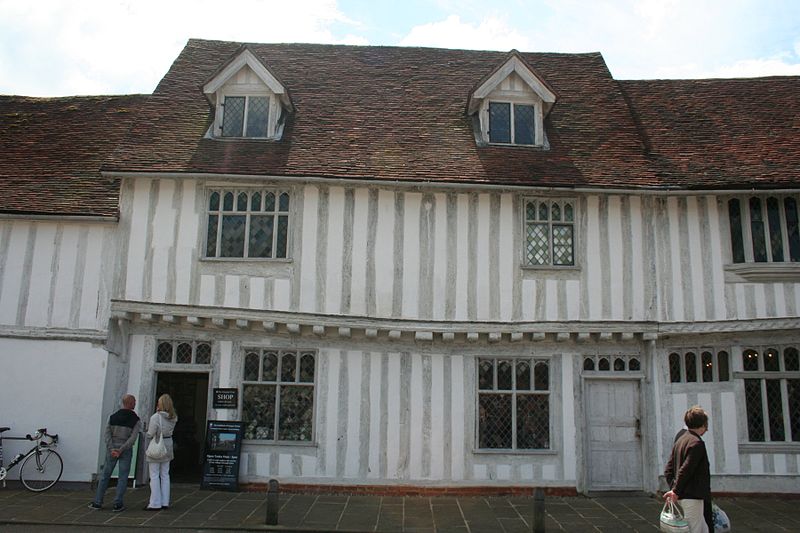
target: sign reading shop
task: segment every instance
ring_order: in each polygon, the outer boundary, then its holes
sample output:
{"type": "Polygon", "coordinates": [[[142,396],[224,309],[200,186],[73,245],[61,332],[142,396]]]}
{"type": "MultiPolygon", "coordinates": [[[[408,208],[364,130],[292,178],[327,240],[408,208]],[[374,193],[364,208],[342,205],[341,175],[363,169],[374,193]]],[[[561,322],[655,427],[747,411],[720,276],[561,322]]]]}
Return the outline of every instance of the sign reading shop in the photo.
{"type": "Polygon", "coordinates": [[[201,489],[226,490],[234,491],[238,490],[238,482],[241,448],[244,425],[239,421],[224,421],[208,420],[207,425],[206,440],[205,445],[201,489]]]}
{"type": "Polygon", "coordinates": [[[213,398],[212,407],[215,409],[238,409],[238,388],[213,388],[213,398]]]}

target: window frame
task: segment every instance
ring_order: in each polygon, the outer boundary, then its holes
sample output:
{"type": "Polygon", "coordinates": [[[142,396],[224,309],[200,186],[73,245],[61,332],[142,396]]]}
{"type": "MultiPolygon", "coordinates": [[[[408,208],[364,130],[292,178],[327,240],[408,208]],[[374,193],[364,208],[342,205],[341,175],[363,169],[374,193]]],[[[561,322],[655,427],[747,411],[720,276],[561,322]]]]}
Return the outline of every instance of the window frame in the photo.
{"type": "MultiPolygon", "coordinates": [[[[741,434],[745,436],[746,440],[740,443],[740,452],[743,448],[748,451],[769,451],[780,454],[784,450],[791,450],[791,454],[800,451],[800,427],[796,435],[792,430],[792,418],[789,405],[788,380],[800,380],[800,370],[790,371],[785,369],[785,353],[787,349],[793,349],[800,352],[800,344],[776,344],[767,345],[743,345],[738,355],[741,370],[733,371],[733,378],[741,381],[741,398],[744,416],[744,430],[741,434]],[[764,440],[751,440],[749,421],[751,417],[747,405],[746,380],[759,380],[761,416],[763,426],[764,440]],[[785,440],[771,440],[770,416],[767,394],[767,381],[780,381],[781,405],[785,440]],[[770,350],[776,350],[778,354],[779,370],[766,370],[765,365],[765,357],[759,357],[757,362],[758,370],[744,370],[744,358],[748,352],[753,351],[757,354],[764,354],[770,350]]],[[[800,418],[800,406],[796,415],[800,418]]]]}
{"type": "Polygon", "coordinates": [[[264,347],[244,346],[241,350],[242,355],[241,378],[241,391],[239,405],[239,410],[243,424],[246,426],[245,417],[245,386],[254,386],[275,387],[275,408],[273,432],[275,438],[271,439],[244,438],[244,442],[254,444],[288,446],[317,446],[317,428],[316,415],[318,395],[319,362],[320,352],[316,349],[277,347],[264,347]],[[311,410],[311,432],[309,440],[279,440],[280,404],[281,388],[286,386],[293,387],[311,387],[312,391],[311,410]],[[283,360],[283,355],[294,353],[297,359],[295,378],[294,382],[283,381],[281,376],[283,360]],[[261,379],[263,375],[263,362],[265,353],[277,353],[276,380],[268,381],[261,379]],[[312,382],[301,382],[299,370],[301,360],[306,354],[311,354],[314,359],[314,378],[312,382]],[[246,356],[254,352],[259,354],[259,360],[258,381],[246,380],[246,356]]]}
{"type": "Polygon", "coordinates": [[[200,247],[200,259],[208,261],[261,262],[279,263],[292,261],[293,223],[295,209],[296,195],[293,187],[216,186],[208,185],[205,192],[203,240],[200,247]],[[249,255],[251,219],[253,212],[262,216],[271,214],[274,218],[273,229],[272,257],[254,257],[249,255]],[[244,245],[242,256],[221,256],[222,226],[222,220],[225,215],[245,216],[244,245]],[[261,193],[261,205],[264,206],[264,199],[267,193],[273,193],[275,197],[275,209],[271,211],[252,211],[252,197],[254,193],[261,193]],[[278,243],[277,233],[278,221],[281,216],[286,216],[286,230],[285,257],[275,257],[278,243]],[[210,220],[212,216],[217,217],[215,248],[215,255],[208,255],[208,247],[210,220]],[[233,193],[234,209],[227,211],[223,209],[224,195],[228,192],[233,193]],[[239,210],[237,204],[240,193],[247,193],[247,209],[243,211],[239,210]],[[289,200],[288,210],[283,211],[279,210],[281,193],[287,193],[289,200]],[[218,209],[212,211],[210,205],[211,197],[214,192],[218,192],[220,196],[218,209]]]}
{"type": "Polygon", "coordinates": [[[270,125],[271,97],[266,94],[251,94],[222,94],[220,106],[222,108],[220,120],[218,126],[219,134],[219,138],[226,139],[265,139],[270,138],[270,125]],[[241,135],[224,135],[224,128],[225,118],[227,111],[227,98],[244,98],[244,107],[242,117],[242,124],[241,135]],[[265,98],[267,109],[266,123],[264,125],[264,136],[249,135],[247,134],[250,110],[251,98],[265,98]]]}
{"type": "Polygon", "coordinates": [[[177,368],[188,372],[200,370],[204,371],[210,368],[214,363],[214,357],[213,344],[210,340],[156,337],[155,348],[153,363],[158,367],[162,367],[177,368]],[[186,344],[191,345],[191,361],[187,362],[177,362],[179,346],[186,344]],[[159,361],[159,353],[160,347],[164,344],[171,344],[171,357],[169,362],[159,361]],[[208,346],[208,362],[197,362],[198,350],[201,345],[208,346]]]}
{"type": "Polygon", "coordinates": [[[684,346],[666,348],[667,384],[671,386],[705,386],[711,384],[730,384],[734,381],[732,362],[733,357],[731,348],[723,346],[684,346]],[[703,356],[706,352],[711,354],[712,375],[711,380],[705,382],[703,374],[703,356]],[[688,380],[687,357],[690,353],[694,355],[694,366],[695,378],[692,382],[688,380]],[[721,380],[719,375],[720,367],[720,356],[724,353],[727,357],[727,379],[721,380]],[[672,381],[672,355],[677,355],[679,363],[679,381],[672,381]]]}
{"type": "Polygon", "coordinates": [[[557,453],[554,443],[554,423],[553,419],[554,407],[554,367],[552,355],[532,355],[516,356],[488,355],[475,357],[475,408],[473,452],[483,454],[552,454],[557,453]],[[480,400],[482,395],[511,395],[511,408],[512,448],[480,448],[480,400]],[[548,396],[548,419],[547,448],[517,448],[517,395],[548,396]],[[529,363],[531,390],[527,391],[519,391],[516,387],[516,363],[524,359],[529,363]],[[500,360],[512,362],[512,384],[509,390],[497,388],[497,365],[500,360]],[[480,390],[480,363],[484,360],[493,360],[493,390],[480,390]],[[548,382],[546,391],[535,390],[535,381],[534,368],[539,361],[547,364],[548,382]]]}
{"type": "Polygon", "coordinates": [[[728,198],[726,202],[728,231],[728,244],[730,248],[730,263],[735,266],[753,266],[796,265],[800,264],[800,239],[795,243],[796,259],[792,259],[792,243],[790,242],[786,202],[788,198],[795,201],[795,216],[800,217],[800,199],[797,195],[787,194],[767,194],[765,195],[754,195],[736,196],[728,198]],[[779,227],[781,234],[781,251],[783,256],[782,260],[773,260],[773,250],[770,244],[772,231],[769,210],[769,203],[772,199],[776,200],[778,205],[779,227]],[[754,200],[758,202],[761,212],[761,220],[763,236],[765,259],[760,261],[755,258],[757,250],[753,241],[754,234],[751,204],[754,200]],[[738,225],[740,243],[734,243],[733,201],[737,201],[739,210],[738,225]],[[743,261],[737,261],[736,257],[743,254],[743,261]]]}
{"type": "Polygon", "coordinates": [[[480,111],[481,134],[485,142],[490,146],[505,147],[538,148],[544,147],[545,143],[543,123],[543,112],[541,100],[509,94],[498,94],[483,100],[480,111]],[[491,140],[490,129],[490,104],[510,104],[509,114],[510,142],[495,142],[491,140]],[[529,106],[533,108],[533,144],[521,144],[516,142],[515,127],[515,105],[529,106]]]}
{"type": "Polygon", "coordinates": [[[564,271],[580,269],[578,258],[579,242],[578,234],[579,216],[578,201],[577,197],[551,197],[523,196],[520,206],[521,231],[520,260],[520,268],[535,270],[559,270],[564,271]],[[528,263],[527,250],[528,244],[527,227],[529,222],[536,223],[542,223],[537,220],[529,221],[527,217],[527,206],[530,201],[535,201],[537,214],[539,202],[548,202],[548,250],[549,262],[545,264],[534,264],[528,263]],[[553,264],[553,232],[552,203],[558,203],[563,213],[565,204],[571,205],[573,212],[572,222],[558,221],[554,225],[572,225],[572,264],[568,265],[553,264]]]}

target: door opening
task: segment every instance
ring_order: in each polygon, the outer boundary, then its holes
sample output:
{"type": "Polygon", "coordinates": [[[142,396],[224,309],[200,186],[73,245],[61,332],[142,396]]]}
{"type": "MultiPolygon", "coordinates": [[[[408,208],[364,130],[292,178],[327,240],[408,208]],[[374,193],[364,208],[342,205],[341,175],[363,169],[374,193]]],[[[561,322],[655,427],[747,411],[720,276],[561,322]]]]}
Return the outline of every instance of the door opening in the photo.
{"type": "Polygon", "coordinates": [[[586,379],[585,386],[588,457],[588,490],[643,490],[643,473],[640,413],[640,383],[635,380],[586,379]]]}
{"type": "Polygon", "coordinates": [[[202,456],[207,418],[209,374],[204,373],[157,372],[155,405],[159,396],[166,393],[171,396],[179,418],[173,436],[173,444],[175,448],[175,457],[170,466],[170,478],[177,482],[199,482],[202,475],[202,456]]]}

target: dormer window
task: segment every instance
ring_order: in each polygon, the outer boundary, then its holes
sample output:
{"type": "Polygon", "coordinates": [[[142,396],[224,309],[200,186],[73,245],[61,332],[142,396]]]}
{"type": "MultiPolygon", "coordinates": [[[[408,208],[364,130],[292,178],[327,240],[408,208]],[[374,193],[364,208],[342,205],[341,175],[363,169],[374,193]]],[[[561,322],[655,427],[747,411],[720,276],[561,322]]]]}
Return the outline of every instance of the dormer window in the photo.
{"type": "Polygon", "coordinates": [[[267,137],[267,130],[269,115],[269,106],[270,98],[266,96],[225,96],[223,107],[223,115],[221,129],[221,136],[226,137],[267,137]]]}
{"type": "Polygon", "coordinates": [[[488,123],[488,134],[490,143],[499,144],[509,144],[532,145],[536,144],[535,129],[535,106],[528,104],[516,104],[509,102],[489,102],[488,109],[489,118],[488,123]]]}
{"type": "Polygon", "coordinates": [[[488,76],[473,92],[470,96],[467,108],[468,114],[473,116],[478,144],[533,146],[547,148],[547,140],[544,129],[544,117],[555,102],[555,94],[541,77],[535,73],[518,52],[512,51],[505,62],[488,76]]]}
{"type": "Polygon", "coordinates": [[[281,138],[287,114],[293,110],[293,106],[285,88],[249,49],[245,48],[204,86],[204,91],[215,106],[215,118],[207,136],[214,138],[243,138],[276,140],[281,138]]]}

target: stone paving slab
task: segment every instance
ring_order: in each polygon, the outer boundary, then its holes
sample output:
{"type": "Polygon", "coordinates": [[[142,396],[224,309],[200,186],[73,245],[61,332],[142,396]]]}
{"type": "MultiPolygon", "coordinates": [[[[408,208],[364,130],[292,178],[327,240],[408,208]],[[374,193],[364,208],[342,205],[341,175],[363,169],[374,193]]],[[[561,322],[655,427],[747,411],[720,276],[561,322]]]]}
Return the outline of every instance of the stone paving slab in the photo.
{"type": "MultiPolygon", "coordinates": [[[[93,494],[87,490],[52,490],[42,494],[35,494],[16,488],[0,489],[0,529],[28,527],[32,530],[72,531],[76,526],[86,533],[99,530],[120,531],[148,529],[174,532],[203,530],[302,531],[433,533],[519,533],[531,531],[534,513],[532,499],[521,497],[443,497],[300,494],[282,494],[279,499],[279,526],[265,526],[266,494],[202,491],[194,485],[175,485],[170,509],[157,512],[143,511],[149,496],[148,488],[129,489],[125,502],[127,509],[119,514],[110,511],[113,489],[107,494],[105,509],[97,511],[86,508],[93,494]]],[[[589,532],[656,532],[662,503],[658,499],[641,494],[585,497],[551,497],[546,500],[546,531],[589,532]]],[[[800,499],[788,497],[751,498],[737,497],[716,499],[731,519],[735,531],[800,532],[800,499]]]]}

